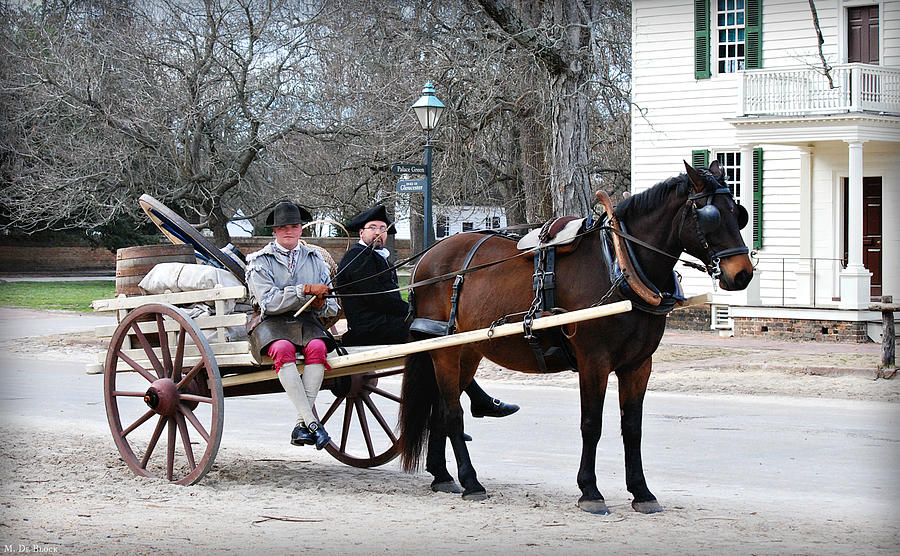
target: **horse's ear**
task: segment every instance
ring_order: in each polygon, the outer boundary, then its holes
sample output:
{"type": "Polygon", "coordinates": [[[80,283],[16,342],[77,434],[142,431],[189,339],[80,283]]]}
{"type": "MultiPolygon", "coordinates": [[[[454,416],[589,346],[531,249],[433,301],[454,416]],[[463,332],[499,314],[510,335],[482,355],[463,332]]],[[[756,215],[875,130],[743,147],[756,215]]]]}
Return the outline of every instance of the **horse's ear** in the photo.
{"type": "Polygon", "coordinates": [[[717,179],[721,179],[724,174],[724,170],[718,160],[714,160],[709,167],[710,173],[717,179]]]}
{"type": "Polygon", "coordinates": [[[703,177],[689,164],[685,161],[683,161],[685,166],[686,172],[694,188],[697,193],[703,191],[705,184],[703,177]]]}

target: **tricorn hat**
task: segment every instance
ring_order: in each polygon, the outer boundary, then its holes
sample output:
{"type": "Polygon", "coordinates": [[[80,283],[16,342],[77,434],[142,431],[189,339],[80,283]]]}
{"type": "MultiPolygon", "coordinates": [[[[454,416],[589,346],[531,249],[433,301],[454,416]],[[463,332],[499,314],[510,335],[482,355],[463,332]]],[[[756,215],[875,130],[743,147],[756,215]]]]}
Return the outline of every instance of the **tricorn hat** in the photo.
{"type": "Polygon", "coordinates": [[[306,209],[294,203],[288,202],[279,202],[267,217],[266,222],[266,226],[272,227],[307,223],[313,220],[311,213],[306,209]]]}
{"type": "Polygon", "coordinates": [[[362,229],[366,223],[373,221],[381,221],[388,225],[388,234],[396,234],[396,230],[388,218],[386,209],[384,205],[378,205],[360,213],[353,218],[346,224],[346,228],[352,232],[362,229]]]}

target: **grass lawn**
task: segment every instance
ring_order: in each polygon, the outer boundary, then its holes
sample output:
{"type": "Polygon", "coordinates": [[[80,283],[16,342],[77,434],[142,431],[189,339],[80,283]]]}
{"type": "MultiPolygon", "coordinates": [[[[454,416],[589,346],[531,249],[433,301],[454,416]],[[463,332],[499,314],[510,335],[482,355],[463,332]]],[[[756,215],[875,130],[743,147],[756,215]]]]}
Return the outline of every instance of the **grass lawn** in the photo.
{"type": "Polygon", "coordinates": [[[115,280],[88,280],[82,281],[42,282],[30,281],[0,283],[0,306],[12,306],[33,309],[58,309],[85,312],[92,312],[90,304],[93,300],[115,298],[115,280]]]}

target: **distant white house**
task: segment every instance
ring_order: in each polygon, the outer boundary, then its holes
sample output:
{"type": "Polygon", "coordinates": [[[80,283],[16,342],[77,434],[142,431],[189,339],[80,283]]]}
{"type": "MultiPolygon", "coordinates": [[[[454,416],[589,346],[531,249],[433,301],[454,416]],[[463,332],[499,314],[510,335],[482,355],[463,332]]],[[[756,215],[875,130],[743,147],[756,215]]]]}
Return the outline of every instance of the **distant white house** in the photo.
{"type": "MultiPolygon", "coordinates": [[[[432,210],[433,224],[435,228],[435,238],[439,240],[451,235],[461,232],[484,229],[498,229],[506,226],[507,222],[505,212],[502,208],[485,206],[435,205],[432,210]]],[[[396,223],[398,239],[410,239],[410,224],[408,208],[402,214],[398,206],[396,214],[398,214],[396,223]]]]}
{"type": "MultiPolygon", "coordinates": [[[[815,2],[824,42],[821,49],[830,68],[831,86],[819,56],[816,33],[808,0],[640,0],[632,3],[633,45],[632,181],[636,193],[684,170],[682,159],[702,166],[717,158],[731,175],[737,200],[750,210],[752,223],[744,230],[746,244],[757,251],[759,261],[751,287],[743,292],[715,292],[713,325],[728,326],[736,319],[762,327],[788,319],[815,323],[844,322],[866,331],[867,323],[880,320],[880,315],[866,310],[872,297],[900,294],[900,165],[900,0],[819,0],[815,2]]],[[[711,291],[711,280],[701,272],[679,267],[687,294],[711,291]]]]}
{"type": "MultiPolygon", "coordinates": [[[[253,224],[248,219],[242,219],[238,220],[234,220],[227,223],[227,228],[228,232],[231,237],[251,237],[253,234],[253,224]]],[[[244,214],[241,209],[238,209],[234,216],[236,218],[244,216],[244,214]]]]}

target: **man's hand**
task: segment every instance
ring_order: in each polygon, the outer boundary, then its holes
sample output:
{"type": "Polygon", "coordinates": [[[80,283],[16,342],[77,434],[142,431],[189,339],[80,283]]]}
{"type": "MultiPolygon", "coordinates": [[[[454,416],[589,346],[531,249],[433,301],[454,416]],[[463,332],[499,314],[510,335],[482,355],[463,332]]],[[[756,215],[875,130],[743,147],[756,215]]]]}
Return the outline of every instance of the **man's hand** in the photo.
{"type": "Polygon", "coordinates": [[[317,310],[322,309],[326,303],[325,294],[329,293],[330,287],[324,284],[305,284],[303,291],[304,295],[310,295],[315,296],[316,300],[312,302],[312,307],[317,310]]]}

